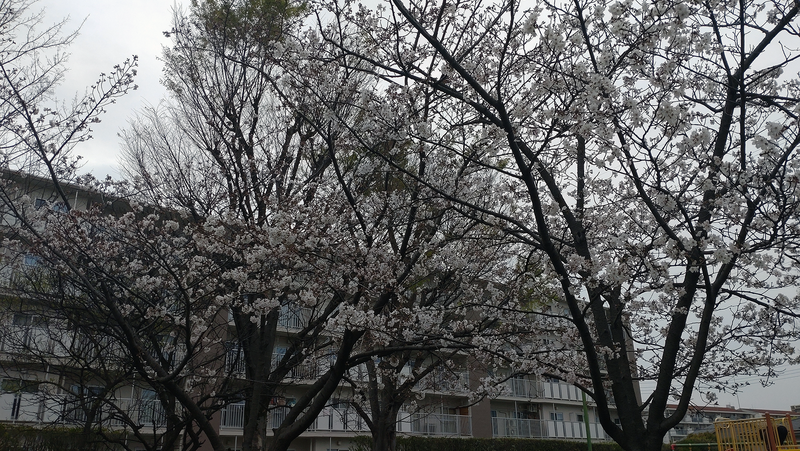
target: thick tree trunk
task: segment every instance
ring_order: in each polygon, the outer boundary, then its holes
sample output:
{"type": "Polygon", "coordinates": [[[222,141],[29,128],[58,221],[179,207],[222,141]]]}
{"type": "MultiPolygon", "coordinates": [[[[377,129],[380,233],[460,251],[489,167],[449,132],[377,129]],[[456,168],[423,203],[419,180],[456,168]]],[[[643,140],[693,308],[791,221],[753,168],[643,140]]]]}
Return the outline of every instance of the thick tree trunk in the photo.
{"type": "Polygon", "coordinates": [[[268,414],[269,404],[274,394],[274,386],[270,381],[272,370],[272,362],[278,315],[278,311],[271,311],[260,325],[256,325],[250,322],[248,317],[240,314],[235,315],[237,329],[243,335],[238,339],[243,351],[246,364],[246,375],[250,381],[250,387],[246,390],[245,413],[242,442],[242,451],[259,451],[264,448],[266,441],[265,419],[268,414]]]}
{"type": "Polygon", "coordinates": [[[397,446],[396,427],[396,419],[397,413],[392,409],[395,413],[382,415],[381,418],[373,422],[374,426],[372,433],[372,451],[395,451],[397,446]]]}
{"type": "Polygon", "coordinates": [[[339,387],[347,367],[347,361],[355,345],[363,335],[365,331],[356,331],[346,330],[336,357],[336,361],[327,374],[319,378],[308,390],[305,394],[298,398],[295,405],[289,411],[279,428],[274,429],[274,436],[269,447],[269,451],[287,451],[293,440],[307,430],[339,387]]]}

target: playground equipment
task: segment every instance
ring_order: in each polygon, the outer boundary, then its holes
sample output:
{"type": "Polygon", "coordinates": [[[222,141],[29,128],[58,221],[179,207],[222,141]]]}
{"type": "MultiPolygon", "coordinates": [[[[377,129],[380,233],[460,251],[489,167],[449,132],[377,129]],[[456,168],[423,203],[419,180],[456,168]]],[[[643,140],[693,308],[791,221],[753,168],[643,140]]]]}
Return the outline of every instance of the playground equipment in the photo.
{"type": "Polygon", "coordinates": [[[718,451],[800,451],[800,446],[793,430],[792,419],[788,414],[783,418],[772,418],[768,413],[762,418],[736,420],[720,419],[715,422],[715,429],[718,447],[718,451]]]}

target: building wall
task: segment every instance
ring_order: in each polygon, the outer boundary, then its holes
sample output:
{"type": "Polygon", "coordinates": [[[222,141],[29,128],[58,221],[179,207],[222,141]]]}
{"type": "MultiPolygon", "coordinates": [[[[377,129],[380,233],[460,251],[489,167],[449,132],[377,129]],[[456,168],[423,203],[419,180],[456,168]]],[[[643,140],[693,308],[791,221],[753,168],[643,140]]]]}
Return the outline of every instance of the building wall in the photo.
{"type": "MultiPolygon", "coordinates": [[[[470,390],[476,390],[486,373],[478,362],[471,361],[465,356],[463,373],[454,378],[438,378],[434,373],[420,390],[419,410],[405,409],[398,420],[398,433],[408,435],[470,437],[540,437],[581,438],[585,436],[580,392],[569,384],[530,377],[512,379],[505,383],[504,392],[495,399],[486,398],[474,404],[469,396],[470,390]]],[[[22,334],[31,342],[47,340],[47,334],[40,333],[32,319],[15,314],[9,310],[0,319],[0,360],[6,370],[0,379],[0,421],[36,425],[42,425],[58,421],[66,425],[70,417],[64,414],[69,395],[63,391],[44,394],[44,384],[35,383],[49,381],[68,388],[72,382],[52,379],[57,376],[42,364],[15,367],[13,343],[22,334]]],[[[295,451],[311,451],[348,448],[353,435],[369,435],[366,425],[353,408],[349,408],[342,402],[325,408],[310,429],[291,446],[295,451]]],[[[115,389],[112,397],[122,410],[150,425],[157,425],[158,405],[146,396],[145,389],[132,382],[115,389]]],[[[220,433],[226,446],[234,450],[241,448],[243,405],[233,404],[214,416],[211,421],[220,433]]],[[[26,194],[35,208],[59,209],[59,198],[45,179],[14,175],[21,196],[26,194]]],[[[309,382],[319,374],[316,367],[327,362],[316,362],[299,368],[290,374],[282,398],[275,401],[274,421],[280,421],[280,403],[299,397],[309,382]]],[[[83,209],[104,200],[100,194],[82,191],[80,187],[64,186],[74,208],[83,209]]],[[[280,329],[285,340],[304,324],[303,309],[281,311],[280,329]]],[[[9,268],[0,268],[0,285],[13,277],[9,268]]],[[[343,387],[336,396],[346,401],[351,395],[349,389],[343,387]]],[[[91,389],[92,381],[81,381],[81,390],[91,389]]],[[[597,427],[596,416],[590,413],[590,424],[597,427]]],[[[601,440],[605,435],[594,430],[593,437],[601,440]]],[[[115,421],[108,420],[108,428],[120,427],[115,421]]],[[[119,211],[126,211],[125,204],[120,204],[119,211]]]]}

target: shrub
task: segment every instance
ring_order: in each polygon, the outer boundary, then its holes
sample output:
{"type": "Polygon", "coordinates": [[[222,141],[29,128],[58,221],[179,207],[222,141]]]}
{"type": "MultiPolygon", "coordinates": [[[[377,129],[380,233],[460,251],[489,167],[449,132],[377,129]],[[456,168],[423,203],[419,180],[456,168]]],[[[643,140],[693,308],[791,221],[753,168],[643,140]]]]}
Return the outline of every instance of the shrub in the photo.
{"type": "MultiPolygon", "coordinates": [[[[398,450],[403,451],[587,451],[587,442],[557,440],[496,438],[440,438],[418,437],[398,437],[398,450]]],[[[361,436],[353,440],[352,451],[370,451],[371,440],[370,436],[361,436]]],[[[621,447],[615,443],[603,442],[593,442],[593,451],[622,451],[621,447]]]]}
{"type": "Polygon", "coordinates": [[[681,444],[697,444],[699,443],[704,444],[709,443],[716,444],[717,442],[716,436],[714,431],[708,431],[704,432],[701,432],[689,434],[687,437],[676,443],[681,444]]]}
{"type": "Polygon", "coordinates": [[[38,428],[29,426],[11,425],[0,424],[0,449],[5,451],[98,451],[110,449],[111,445],[98,435],[92,432],[87,433],[79,428],[38,428]]]}

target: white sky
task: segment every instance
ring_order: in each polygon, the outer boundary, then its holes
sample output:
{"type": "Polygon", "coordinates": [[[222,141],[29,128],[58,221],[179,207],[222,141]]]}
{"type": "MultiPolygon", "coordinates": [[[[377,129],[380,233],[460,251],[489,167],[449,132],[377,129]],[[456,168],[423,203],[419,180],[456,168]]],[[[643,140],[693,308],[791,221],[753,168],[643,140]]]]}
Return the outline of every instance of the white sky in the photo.
{"type": "Polygon", "coordinates": [[[163,67],[159,59],[162,47],[170,43],[162,33],[169,30],[174,3],[168,0],[40,0],[32,6],[34,10],[46,9],[46,23],[53,23],[64,17],[70,17],[66,30],[80,29],[80,33],[69,50],[71,54],[65,83],[58,92],[60,99],[69,100],[77,93],[82,94],[85,88],[93,83],[102,72],[109,72],[113,66],[134,55],[139,55],[138,75],[135,80],[140,89],[131,92],[107,108],[107,113],[101,117],[101,122],[92,126],[94,139],[82,144],[74,150],[84,158],[83,172],[91,172],[100,179],[109,174],[118,178],[117,157],[120,148],[117,133],[125,127],[129,118],[146,104],[156,105],[166,94],[159,81],[163,67]]]}
{"type": "MultiPolygon", "coordinates": [[[[45,9],[48,23],[63,17],[70,16],[69,29],[78,28],[83,23],[80,34],[70,50],[71,56],[66,83],[59,91],[60,98],[69,99],[92,83],[101,72],[107,72],[116,64],[135,54],[139,56],[139,71],[136,79],[139,89],[120,99],[117,104],[109,106],[101,122],[93,127],[93,139],[76,147],[76,153],[84,157],[84,172],[91,172],[100,179],[108,174],[118,177],[117,160],[120,146],[117,133],[126,127],[128,119],[146,104],[155,105],[167,94],[159,82],[162,66],[159,58],[162,46],[169,45],[169,40],[163,36],[163,32],[169,30],[172,11],[175,3],[165,0],[39,0],[33,8],[45,9]]],[[[750,386],[737,396],[719,393],[719,404],[743,407],[788,410],[790,406],[800,404],[800,367],[792,367],[770,387],[763,388],[757,379],[743,378],[739,382],[749,382],[750,386]]],[[[654,387],[653,383],[643,383],[643,396],[647,396],[654,387]]]]}

